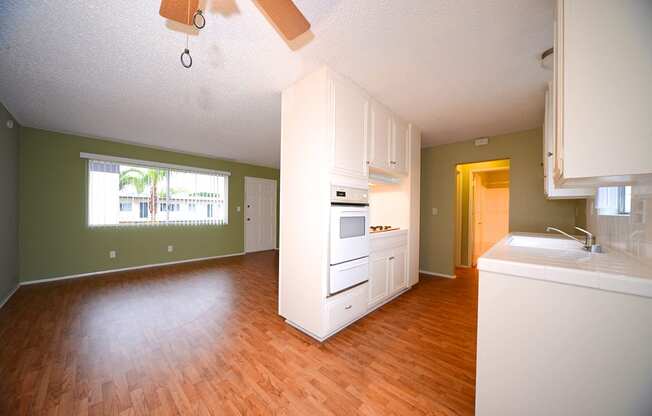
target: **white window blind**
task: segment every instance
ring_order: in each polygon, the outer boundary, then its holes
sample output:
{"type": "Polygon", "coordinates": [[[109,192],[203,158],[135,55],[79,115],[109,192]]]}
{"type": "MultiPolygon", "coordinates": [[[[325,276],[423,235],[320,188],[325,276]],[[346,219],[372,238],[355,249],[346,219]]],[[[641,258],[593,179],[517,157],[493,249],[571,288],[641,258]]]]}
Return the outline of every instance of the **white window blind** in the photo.
{"type": "Polygon", "coordinates": [[[88,225],[93,226],[164,225],[178,224],[194,225],[211,224],[220,225],[228,223],[228,172],[224,172],[147,162],[93,155],[87,155],[88,161],[88,225]]]}

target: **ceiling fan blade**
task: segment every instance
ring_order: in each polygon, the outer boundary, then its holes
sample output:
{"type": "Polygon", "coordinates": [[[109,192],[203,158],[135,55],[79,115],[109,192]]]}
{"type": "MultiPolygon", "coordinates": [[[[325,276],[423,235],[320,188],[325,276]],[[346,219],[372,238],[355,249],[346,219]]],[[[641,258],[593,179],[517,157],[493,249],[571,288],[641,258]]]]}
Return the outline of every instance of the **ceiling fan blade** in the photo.
{"type": "Polygon", "coordinates": [[[193,14],[198,10],[199,4],[199,0],[161,0],[161,4],[159,14],[163,17],[187,25],[192,25],[193,14]]]}
{"type": "Polygon", "coordinates": [[[310,29],[310,24],[300,11],[291,0],[256,0],[257,3],[272,21],[279,31],[284,35],[287,40],[292,40],[310,29]]]}

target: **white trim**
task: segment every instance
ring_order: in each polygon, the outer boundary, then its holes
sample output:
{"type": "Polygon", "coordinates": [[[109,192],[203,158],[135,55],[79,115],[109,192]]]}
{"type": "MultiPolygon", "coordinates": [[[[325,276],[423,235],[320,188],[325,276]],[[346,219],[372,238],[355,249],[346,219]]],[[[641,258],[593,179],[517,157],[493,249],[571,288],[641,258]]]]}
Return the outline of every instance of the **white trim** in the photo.
{"type": "Polygon", "coordinates": [[[422,274],[451,279],[455,279],[456,277],[456,275],[452,275],[434,272],[423,270],[419,270],[419,273],[422,274]]]}
{"type": "Polygon", "coordinates": [[[22,286],[64,280],[107,274],[128,271],[158,267],[172,265],[195,262],[215,259],[238,256],[244,255],[244,252],[239,252],[230,254],[197,258],[175,261],[152,264],[115,269],[111,269],[93,272],[50,278],[26,281],[19,284],[22,286]]]}
{"type": "Polygon", "coordinates": [[[458,268],[461,264],[462,235],[463,191],[463,175],[459,167],[463,165],[456,165],[456,189],[455,234],[455,264],[458,268]]]}
{"type": "MultiPolygon", "coordinates": [[[[472,167],[469,171],[469,182],[468,219],[467,254],[467,267],[474,267],[473,258],[475,239],[474,209],[475,199],[475,175],[479,173],[486,172],[501,171],[506,170],[511,174],[511,159],[498,159],[494,161],[501,161],[508,160],[509,162],[508,166],[477,168],[472,167]]],[[[510,195],[511,195],[511,181],[508,186],[510,195]]],[[[472,162],[475,163],[485,163],[483,162],[472,162]]],[[[508,214],[508,222],[509,220],[509,212],[508,214]]]]}
{"type": "Polygon", "coordinates": [[[18,284],[0,303],[0,309],[5,305],[16,292],[20,286],[20,284],[18,284]]]}
{"type": "Polygon", "coordinates": [[[226,176],[230,176],[232,172],[214,170],[189,166],[180,165],[149,161],[120,157],[81,152],[80,153],[80,158],[85,159],[103,161],[120,163],[151,167],[155,167],[173,169],[202,173],[212,174],[226,176]]]}

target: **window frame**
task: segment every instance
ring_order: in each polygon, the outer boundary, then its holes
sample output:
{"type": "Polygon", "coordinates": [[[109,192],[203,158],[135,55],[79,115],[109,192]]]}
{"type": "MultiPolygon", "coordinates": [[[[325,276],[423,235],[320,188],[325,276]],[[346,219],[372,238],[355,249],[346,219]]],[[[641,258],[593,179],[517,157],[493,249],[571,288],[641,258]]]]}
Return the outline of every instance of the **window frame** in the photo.
{"type": "MultiPolygon", "coordinates": [[[[85,160],[86,184],[85,188],[86,194],[86,225],[90,228],[99,228],[114,227],[119,228],[136,226],[140,227],[145,226],[188,226],[192,227],[201,226],[210,226],[215,227],[229,225],[229,180],[232,172],[181,165],[119,157],[82,152],[80,152],[80,158],[85,160]],[[220,222],[212,220],[200,221],[185,221],[187,220],[174,221],[166,220],[166,221],[107,224],[90,224],[90,196],[89,192],[90,182],[90,161],[98,161],[147,168],[163,169],[167,171],[167,187],[166,194],[169,199],[170,191],[170,171],[178,171],[197,174],[210,175],[224,178],[224,220],[220,222]]],[[[149,203],[145,202],[147,205],[147,215],[145,218],[149,219],[149,203]]],[[[215,218],[215,207],[213,207],[213,218],[215,218]]]]}
{"type": "Polygon", "coordinates": [[[620,185],[616,186],[599,187],[596,194],[595,201],[595,209],[598,216],[629,216],[631,213],[631,185],[620,185]],[[629,189],[629,204],[627,203],[628,187],[629,189]],[[626,209],[627,205],[629,205],[630,209],[626,209]],[[606,202],[606,205],[602,205],[606,202]]]}

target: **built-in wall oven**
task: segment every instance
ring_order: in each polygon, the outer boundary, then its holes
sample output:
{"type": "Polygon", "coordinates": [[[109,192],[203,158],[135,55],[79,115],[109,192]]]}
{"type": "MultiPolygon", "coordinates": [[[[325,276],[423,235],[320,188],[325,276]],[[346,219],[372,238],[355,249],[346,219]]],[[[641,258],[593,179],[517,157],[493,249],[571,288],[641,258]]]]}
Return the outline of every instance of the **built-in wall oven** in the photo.
{"type": "Polygon", "coordinates": [[[333,295],[358,285],[368,280],[369,270],[369,220],[368,191],[364,189],[336,186],[332,186],[331,191],[330,266],[328,295],[333,295]]]}

